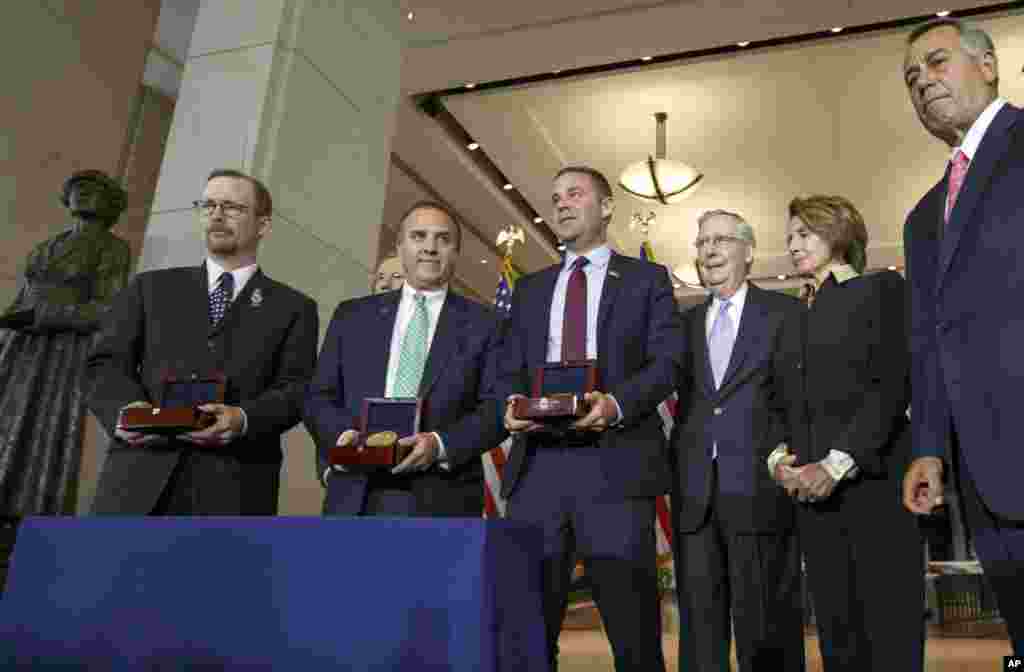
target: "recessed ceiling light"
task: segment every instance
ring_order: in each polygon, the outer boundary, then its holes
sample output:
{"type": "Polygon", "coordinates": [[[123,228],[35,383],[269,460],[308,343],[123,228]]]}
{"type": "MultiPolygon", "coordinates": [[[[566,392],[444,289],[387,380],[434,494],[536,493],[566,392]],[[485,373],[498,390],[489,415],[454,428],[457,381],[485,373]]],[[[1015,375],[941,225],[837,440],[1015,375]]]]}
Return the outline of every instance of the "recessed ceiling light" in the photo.
{"type": "Polygon", "coordinates": [[[949,10],[942,10],[936,12],[936,16],[939,17],[944,17],[949,16],[950,12],[949,10]]]}
{"type": "Polygon", "coordinates": [[[413,11],[409,10],[406,16],[407,20],[411,22],[415,20],[415,15],[413,11]]]}
{"type": "Polygon", "coordinates": [[[650,61],[654,58],[651,56],[643,56],[641,60],[645,62],[650,61]]]}
{"type": "Polygon", "coordinates": [[[786,280],[787,276],[785,275],[781,275],[781,274],[776,277],[780,280],[786,280]]]}
{"type": "Polygon", "coordinates": [[[735,44],[740,47],[745,47],[749,45],[751,41],[742,41],[735,44]]]}
{"type": "Polygon", "coordinates": [[[539,224],[543,223],[544,219],[541,217],[538,216],[533,219],[534,223],[539,224]]]}
{"type": "Polygon", "coordinates": [[[478,85],[475,83],[473,83],[469,82],[471,83],[466,83],[464,84],[464,88],[468,89],[472,89],[476,87],[478,85]]]}
{"type": "Polygon", "coordinates": [[[897,269],[897,267],[892,265],[888,267],[888,270],[892,271],[896,271],[897,269]]]}
{"type": "Polygon", "coordinates": [[[843,29],[843,27],[837,27],[839,26],[831,28],[831,32],[836,33],[838,33],[842,31],[843,29]]]}
{"type": "Polygon", "coordinates": [[[561,73],[563,71],[559,69],[555,69],[557,70],[553,70],[552,73],[553,75],[557,75],[561,73]]]}
{"type": "Polygon", "coordinates": [[[566,247],[564,243],[558,245],[557,248],[558,251],[565,251],[566,249],[566,247]]]}
{"type": "Polygon", "coordinates": [[[488,260],[486,259],[481,259],[481,264],[487,264],[488,262],[488,260]]]}
{"type": "Polygon", "coordinates": [[[507,190],[511,190],[513,189],[513,185],[510,183],[506,183],[503,185],[503,189],[507,191],[507,190]]]}
{"type": "Polygon", "coordinates": [[[480,147],[479,143],[475,142],[471,142],[467,144],[467,148],[471,151],[475,151],[476,150],[480,147]]]}

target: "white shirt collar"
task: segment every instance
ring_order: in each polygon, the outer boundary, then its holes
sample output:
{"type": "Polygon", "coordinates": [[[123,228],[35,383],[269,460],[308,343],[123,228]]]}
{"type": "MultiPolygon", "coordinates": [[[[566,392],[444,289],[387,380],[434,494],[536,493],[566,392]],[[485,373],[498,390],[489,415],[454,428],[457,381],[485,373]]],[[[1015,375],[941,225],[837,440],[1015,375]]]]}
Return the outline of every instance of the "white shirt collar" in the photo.
{"type": "Polygon", "coordinates": [[[963,152],[969,161],[973,160],[982,139],[995,117],[1007,101],[997,97],[986,108],[973,123],[960,146],[953,149],[951,159],[958,150],[963,152]]]}
{"type": "Polygon", "coordinates": [[[443,301],[448,292],[449,286],[447,283],[441,288],[433,290],[418,290],[411,287],[407,282],[403,282],[402,290],[404,299],[412,302],[416,294],[420,294],[426,297],[427,303],[433,303],[439,301],[443,301]]]}
{"type": "MultiPolygon", "coordinates": [[[[230,271],[233,277],[234,283],[233,299],[237,297],[248,282],[258,269],[258,264],[252,264],[230,271]]],[[[208,290],[211,292],[215,289],[221,275],[227,271],[213,259],[208,257],[206,260],[206,265],[208,277],[208,290]]]]}
{"type": "Polygon", "coordinates": [[[596,268],[601,269],[609,264],[612,252],[609,246],[605,244],[588,252],[584,255],[580,255],[568,250],[566,252],[563,270],[570,268],[576,259],[580,256],[586,257],[591,265],[596,268]]]}
{"type": "MultiPolygon", "coordinates": [[[[738,314],[742,314],[749,285],[745,280],[734,294],[728,300],[732,306],[736,308],[738,314]]],[[[712,309],[716,311],[720,310],[720,305],[724,301],[712,293],[712,309]]]]}

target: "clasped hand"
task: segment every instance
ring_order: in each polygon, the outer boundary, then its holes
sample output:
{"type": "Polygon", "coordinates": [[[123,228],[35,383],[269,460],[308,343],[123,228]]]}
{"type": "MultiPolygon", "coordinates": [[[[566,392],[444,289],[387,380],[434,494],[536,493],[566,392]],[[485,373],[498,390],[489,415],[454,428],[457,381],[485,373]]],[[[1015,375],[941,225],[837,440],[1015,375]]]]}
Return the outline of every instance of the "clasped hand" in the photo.
{"type": "Polygon", "coordinates": [[[816,502],[825,500],[833,493],[837,483],[823,466],[816,462],[797,467],[792,466],[796,460],[796,455],[785,455],[776,465],[773,477],[776,482],[786,490],[787,494],[801,502],[816,502]]]}

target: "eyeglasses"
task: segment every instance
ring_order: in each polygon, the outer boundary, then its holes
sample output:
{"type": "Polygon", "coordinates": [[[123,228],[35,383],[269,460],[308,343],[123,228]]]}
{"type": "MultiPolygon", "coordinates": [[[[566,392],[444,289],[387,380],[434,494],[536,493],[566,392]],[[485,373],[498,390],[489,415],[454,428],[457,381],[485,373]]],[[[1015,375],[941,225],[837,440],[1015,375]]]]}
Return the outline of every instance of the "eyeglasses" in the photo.
{"type": "Polygon", "coordinates": [[[694,246],[698,251],[709,245],[714,248],[719,248],[728,243],[744,242],[744,239],[736,236],[722,235],[716,235],[709,237],[699,237],[693,242],[694,246]]]}
{"type": "Polygon", "coordinates": [[[229,201],[199,200],[193,202],[194,209],[202,215],[207,217],[212,216],[219,206],[226,217],[233,219],[237,219],[249,210],[249,206],[229,201]]]}

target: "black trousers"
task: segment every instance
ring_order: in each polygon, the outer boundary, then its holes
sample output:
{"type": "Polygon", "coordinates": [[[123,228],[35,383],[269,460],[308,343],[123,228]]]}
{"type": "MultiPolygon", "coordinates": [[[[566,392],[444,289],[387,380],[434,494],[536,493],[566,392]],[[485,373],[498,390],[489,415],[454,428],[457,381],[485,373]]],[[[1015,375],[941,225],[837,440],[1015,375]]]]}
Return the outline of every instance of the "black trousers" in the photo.
{"type": "Polygon", "coordinates": [[[692,533],[681,533],[675,524],[675,563],[681,627],[679,643],[679,669],[689,672],[720,672],[729,670],[729,653],[734,627],[736,639],[739,670],[802,672],[805,668],[800,551],[795,529],[777,533],[741,533],[731,528],[720,512],[727,509],[718,486],[717,460],[712,467],[712,499],[703,526],[692,533]]]}
{"type": "Polygon", "coordinates": [[[826,501],[810,504],[798,504],[798,525],[807,565],[808,581],[813,601],[825,672],[880,672],[884,671],[919,672],[923,669],[925,627],[924,618],[924,562],[922,541],[916,518],[902,506],[900,495],[901,478],[894,476],[883,479],[858,478],[852,481],[843,480],[826,501]]]}

